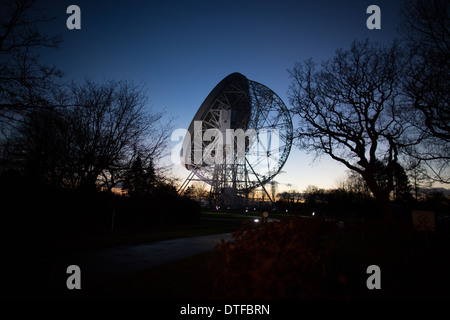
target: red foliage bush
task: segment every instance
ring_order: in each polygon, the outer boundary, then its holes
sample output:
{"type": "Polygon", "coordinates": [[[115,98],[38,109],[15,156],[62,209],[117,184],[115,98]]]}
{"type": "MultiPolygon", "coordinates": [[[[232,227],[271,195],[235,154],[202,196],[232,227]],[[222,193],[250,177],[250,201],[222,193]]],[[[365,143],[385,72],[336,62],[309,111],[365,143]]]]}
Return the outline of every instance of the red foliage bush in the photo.
{"type": "Polygon", "coordinates": [[[235,241],[229,242],[222,242],[219,247],[220,253],[213,265],[215,276],[215,298],[220,299],[305,299],[326,298],[327,292],[325,291],[326,273],[325,259],[330,248],[330,241],[324,236],[332,233],[332,225],[320,219],[304,218],[296,218],[277,222],[265,223],[255,227],[242,229],[234,234],[235,241]]]}

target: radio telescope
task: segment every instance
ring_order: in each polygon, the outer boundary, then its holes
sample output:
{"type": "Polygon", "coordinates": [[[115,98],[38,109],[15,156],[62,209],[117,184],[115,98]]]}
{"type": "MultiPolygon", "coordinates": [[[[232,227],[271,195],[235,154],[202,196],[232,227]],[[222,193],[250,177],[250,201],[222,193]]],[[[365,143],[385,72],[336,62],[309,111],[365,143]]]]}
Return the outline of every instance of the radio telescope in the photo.
{"type": "Polygon", "coordinates": [[[292,145],[293,129],[290,114],[282,100],[269,88],[259,83],[248,79],[240,73],[232,73],[223,79],[210,93],[200,107],[192,121],[184,138],[180,156],[183,164],[190,172],[180,189],[181,193],[191,181],[203,181],[210,185],[210,198],[211,204],[233,207],[248,205],[249,193],[258,188],[262,189],[271,201],[271,197],[265,188],[266,184],[278,174],[287,160],[292,145]]]}

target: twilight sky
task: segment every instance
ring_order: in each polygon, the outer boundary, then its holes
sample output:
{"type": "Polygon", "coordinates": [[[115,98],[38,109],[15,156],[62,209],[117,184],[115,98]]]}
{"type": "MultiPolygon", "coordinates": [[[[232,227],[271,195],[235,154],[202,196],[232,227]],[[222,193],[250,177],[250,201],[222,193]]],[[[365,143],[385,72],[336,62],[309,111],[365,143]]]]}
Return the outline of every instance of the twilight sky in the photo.
{"type": "MultiPolygon", "coordinates": [[[[238,1],[232,0],[210,1],[156,1],[112,0],[108,1],[60,0],[43,0],[48,7],[47,14],[57,18],[48,26],[49,32],[62,34],[63,42],[59,50],[43,52],[43,60],[62,69],[68,79],[80,81],[87,77],[97,81],[126,79],[145,83],[150,102],[149,106],[155,110],[165,110],[168,116],[175,118],[172,128],[187,128],[200,105],[217,83],[232,72],[240,72],[248,78],[268,86],[290,107],[287,93],[290,83],[288,71],[296,63],[311,57],[316,61],[333,57],[337,48],[348,48],[352,41],[367,39],[387,43],[398,37],[399,13],[403,0],[370,0],[338,1],[332,0],[298,1],[238,1]],[[381,30],[369,30],[366,26],[367,15],[366,8],[373,4],[381,8],[381,30]],[[81,30],[67,30],[67,7],[74,4],[81,8],[81,30]]],[[[325,188],[335,188],[337,181],[345,177],[346,168],[325,156],[318,160],[293,147],[283,170],[275,179],[280,183],[279,191],[296,188],[302,192],[309,184],[325,188]]],[[[187,178],[188,170],[178,167],[174,169],[175,176],[187,178]]],[[[294,127],[298,124],[294,117],[294,127]]]]}

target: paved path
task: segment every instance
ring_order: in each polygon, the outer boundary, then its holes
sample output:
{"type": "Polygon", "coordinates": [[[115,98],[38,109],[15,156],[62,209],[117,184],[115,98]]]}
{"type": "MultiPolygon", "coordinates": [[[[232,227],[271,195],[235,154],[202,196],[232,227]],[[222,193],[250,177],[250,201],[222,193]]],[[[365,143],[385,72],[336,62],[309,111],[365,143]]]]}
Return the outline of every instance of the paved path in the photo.
{"type": "Polygon", "coordinates": [[[219,242],[223,239],[227,241],[232,239],[231,233],[223,234],[184,238],[157,242],[148,244],[121,246],[113,248],[83,253],[66,257],[60,262],[68,265],[72,264],[80,266],[82,276],[92,284],[96,284],[105,281],[114,277],[127,274],[147,268],[163,264],[205,252],[213,250],[219,242]]]}

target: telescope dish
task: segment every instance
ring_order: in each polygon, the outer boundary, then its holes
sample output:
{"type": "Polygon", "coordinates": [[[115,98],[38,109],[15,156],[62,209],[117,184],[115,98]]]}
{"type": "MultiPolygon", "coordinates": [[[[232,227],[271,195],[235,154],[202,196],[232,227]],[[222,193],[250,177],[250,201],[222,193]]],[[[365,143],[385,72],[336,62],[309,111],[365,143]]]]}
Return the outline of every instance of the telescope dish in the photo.
{"type": "Polygon", "coordinates": [[[181,151],[181,159],[186,169],[192,171],[180,189],[184,190],[191,180],[198,179],[211,185],[211,198],[234,206],[243,199],[248,199],[248,193],[261,186],[272,201],[264,186],[280,172],[288,157],[292,145],[293,129],[290,114],[282,100],[269,88],[259,83],[248,79],[240,73],[232,73],[219,82],[202,103],[191,123],[183,142],[183,147],[181,151]]]}

